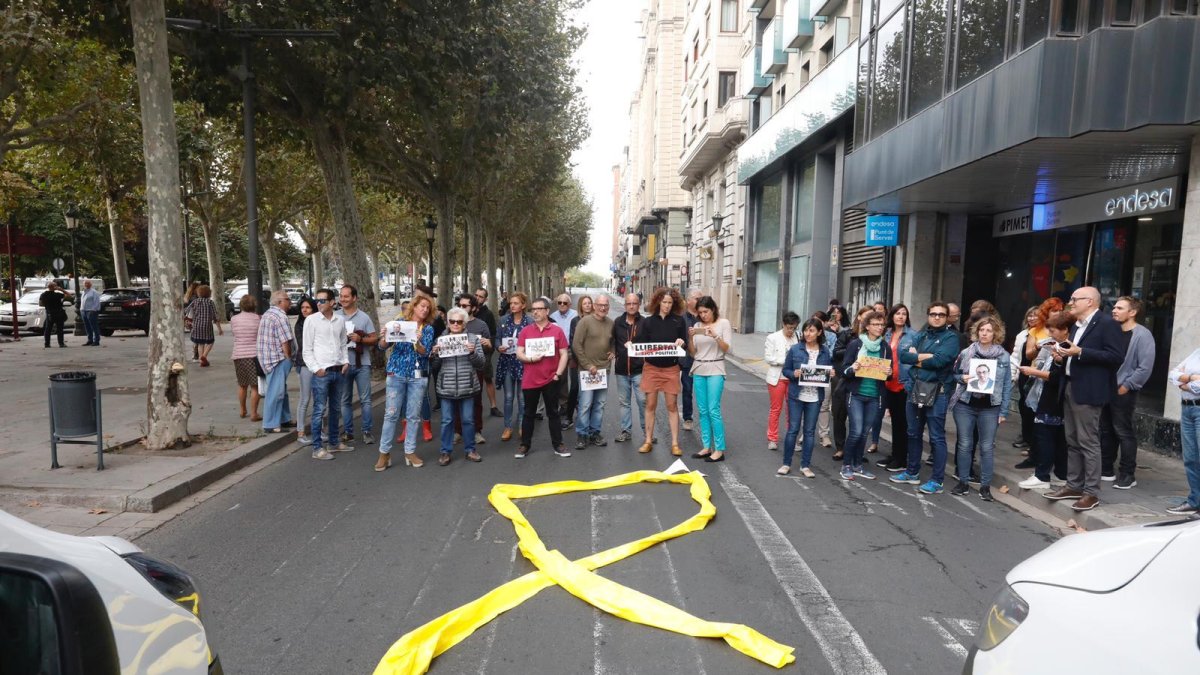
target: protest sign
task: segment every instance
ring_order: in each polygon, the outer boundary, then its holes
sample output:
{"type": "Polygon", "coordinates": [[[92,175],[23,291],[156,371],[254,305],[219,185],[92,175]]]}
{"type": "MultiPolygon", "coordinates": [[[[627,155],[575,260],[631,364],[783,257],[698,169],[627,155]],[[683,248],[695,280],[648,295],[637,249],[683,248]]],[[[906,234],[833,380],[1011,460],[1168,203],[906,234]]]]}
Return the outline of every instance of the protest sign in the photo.
{"type": "Polygon", "coordinates": [[[827,388],[831,386],[833,369],[829,366],[803,364],[797,368],[799,375],[798,379],[800,384],[804,386],[820,387],[827,388]]]}
{"type": "Polygon", "coordinates": [[[580,369],[580,388],[582,391],[603,390],[608,389],[607,376],[607,370],[598,370],[594,375],[587,370],[580,369]]]}
{"type": "Polygon", "coordinates": [[[646,343],[630,343],[628,349],[628,356],[634,358],[669,357],[681,357],[686,355],[683,348],[672,342],[650,342],[646,343]]]}
{"type": "Polygon", "coordinates": [[[980,394],[991,394],[995,391],[997,367],[998,363],[996,359],[987,359],[971,358],[969,362],[967,391],[980,394]]]}
{"type": "Polygon", "coordinates": [[[387,343],[399,343],[401,342],[414,343],[418,340],[418,333],[416,321],[389,321],[385,326],[387,343]]]}
{"type": "Polygon", "coordinates": [[[883,381],[888,379],[891,373],[892,367],[891,359],[869,357],[860,354],[857,360],[858,368],[855,375],[860,378],[865,378],[883,381]]]}
{"type": "Polygon", "coordinates": [[[464,333],[444,335],[438,338],[438,355],[443,358],[465,355],[472,353],[473,349],[471,345],[470,336],[464,333]]]}
{"type": "Polygon", "coordinates": [[[526,357],[551,357],[555,356],[555,339],[551,337],[535,338],[527,339],[524,346],[526,357]]]}

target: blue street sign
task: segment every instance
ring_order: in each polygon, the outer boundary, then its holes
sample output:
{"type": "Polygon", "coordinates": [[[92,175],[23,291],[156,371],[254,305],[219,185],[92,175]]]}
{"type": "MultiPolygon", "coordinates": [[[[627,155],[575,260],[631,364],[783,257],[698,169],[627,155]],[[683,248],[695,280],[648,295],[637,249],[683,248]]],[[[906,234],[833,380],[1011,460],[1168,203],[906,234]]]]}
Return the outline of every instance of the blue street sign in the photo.
{"type": "Polygon", "coordinates": [[[900,215],[871,215],[867,216],[865,246],[898,246],[899,226],[900,215]]]}

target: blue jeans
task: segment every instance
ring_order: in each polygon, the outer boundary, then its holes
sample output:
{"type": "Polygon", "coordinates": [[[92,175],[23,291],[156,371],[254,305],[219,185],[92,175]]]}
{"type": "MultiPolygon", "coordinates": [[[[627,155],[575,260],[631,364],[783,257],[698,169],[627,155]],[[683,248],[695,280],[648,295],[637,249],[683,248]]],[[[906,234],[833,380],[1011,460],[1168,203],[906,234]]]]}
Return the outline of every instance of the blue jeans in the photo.
{"type": "Polygon", "coordinates": [[[641,373],[634,375],[615,375],[621,411],[621,430],[626,433],[632,433],[633,425],[633,416],[631,406],[631,397],[636,400],[640,422],[640,429],[645,429],[645,393],[640,390],[641,373]]]}
{"type": "Polygon", "coordinates": [[[696,399],[696,404],[700,414],[700,429],[702,442],[705,448],[711,448],[715,451],[724,453],[726,449],[726,437],[721,408],[721,402],[725,380],[725,375],[710,375],[706,376],[692,376],[693,388],[696,399]]]}
{"type": "Polygon", "coordinates": [[[937,483],[944,483],[947,448],[945,433],[945,424],[948,396],[943,392],[937,398],[932,407],[918,408],[910,398],[906,405],[906,414],[908,426],[908,440],[907,473],[916,476],[920,474],[924,431],[927,424],[934,457],[934,464],[931,479],[937,483]]]}
{"type": "Polygon", "coordinates": [[[843,466],[860,467],[863,463],[863,459],[868,435],[873,427],[876,417],[880,414],[881,408],[880,396],[865,396],[858,393],[850,393],[847,398],[848,426],[848,436],[844,450],[843,459],[843,466]]]}
{"type": "Polygon", "coordinates": [[[292,366],[291,360],[286,359],[276,365],[266,377],[267,388],[263,400],[263,420],[262,425],[264,429],[271,429],[280,428],[283,424],[292,420],[287,389],[287,378],[292,366]]]}
{"type": "Polygon", "coordinates": [[[874,423],[871,428],[867,440],[870,444],[878,446],[880,439],[884,414],[882,397],[891,392],[881,391],[881,408],[875,419],[874,423]]]}
{"type": "Polygon", "coordinates": [[[373,425],[371,402],[371,366],[365,365],[356,367],[352,365],[344,376],[341,403],[341,411],[345,434],[353,434],[353,414],[352,401],[355,388],[357,388],[361,407],[361,430],[364,435],[372,433],[373,425]]]}
{"type": "MultiPolygon", "coordinates": [[[[313,373],[305,366],[299,366],[297,370],[300,382],[300,397],[297,412],[297,418],[302,425],[312,418],[310,416],[312,401],[312,385],[313,373]]],[[[301,426],[301,431],[307,433],[303,426],[301,426]]]]}
{"type": "Polygon", "coordinates": [[[822,403],[820,401],[804,402],[788,396],[787,400],[788,410],[788,426],[784,442],[783,459],[783,464],[787,466],[791,465],[798,436],[803,427],[803,440],[801,464],[801,468],[806,468],[810,466],[815,441],[817,421],[819,416],[822,403]]]}
{"type": "Polygon", "coordinates": [[[524,398],[521,388],[521,381],[511,369],[505,373],[501,382],[503,393],[503,401],[504,425],[506,429],[518,430],[523,419],[524,407],[524,398]]]}
{"type": "Polygon", "coordinates": [[[426,388],[429,380],[425,378],[416,379],[397,376],[388,374],[386,384],[386,394],[385,411],[379,443],[379,453],[389,454],[395,441],[397,423],[402,416],[406,421],[410,432],[405,434],[404,447],[405,454],[414,454],[416,446],[418,430],[421,423],[420,411],[423,403],[427,405],[426,388]]]}
{"type": "Polygon", "coordinates": [[[100,340],[100,336],[98,320],[99,312],[96,310],[86,310],[82,312],[82,317],[87,338],[87,342],[95,344],[99,344],[100,340]]]}
{"type": "Polygon", "coordinates": [[[1189,490],[1187,504],[1193,507],[1200,507],[1200,406],[1182,406],[1180,419],[1181,425],[1182,454],[1189,490]]]}
{"type": "Polygon", "coordinates": [[[325,376],[313,374],[312,384],[313,406],[313,415],[311,423],[312,449],[314,453],[323,448],[322,423],[328,409],[328,436],[327,440],[330,447],[336,447],[339,443],[338,434],[340,426],[339,422],[342,376],[339,368],[330,368],[325,370],[325,376]]]}
{"type": "Polygon", "coordinates": [[[695,393],[695,385],[693,376],[690,373],[690,368],[684,366],[681,370],[681,389],[680,412],[684,420],[692,420],[694,407],[693,404],[693,397],[695,394],[697,401],[697,408],[699,405],[699,395],[695,393]]]}
{"type": "MultiPolygon", "coordinates": [[[[456,418],[461,421],[464,450],[467,454],[475,451],[474,397],[458,399],[440,398],[441,420],[441,453],[448,455],[452,452],[455,432],[454,430],[456,418]]],[[[406,445],[409,438],[416,434],[408,434],[406,438],[406,445]]]]}
{"type": "Polygon", "coordinates": [[[953,412],[956,428],[957,439],[956,448],[956,465],[958,469],[958,480],[966,482],[971,471],[972,444],[977,430],[980,456],[981,486],[989,486],[993,475],[995,437],[999,423],[999,405],[986,408],[976,408],[960,401],[955,406],[953,412]]]}
{"type": "Polygon", "coordinates": [[[607,389],[585,390],[581,387],[578,396],[578,409],[576,421],[576,434],[582,440],[592,436],[600,434],[607,397],[607,389]]]}

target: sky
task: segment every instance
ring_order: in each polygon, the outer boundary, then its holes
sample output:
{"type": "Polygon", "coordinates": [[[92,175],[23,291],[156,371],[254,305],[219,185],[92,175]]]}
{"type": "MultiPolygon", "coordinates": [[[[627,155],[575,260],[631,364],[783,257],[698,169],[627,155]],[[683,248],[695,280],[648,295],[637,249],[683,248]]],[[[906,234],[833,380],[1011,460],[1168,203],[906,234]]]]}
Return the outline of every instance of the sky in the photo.
{"type": "Polygon", "coordinates": [[[638,23],[645,0],[590,0],[580,12],[578,19],[589,31],[577,54],[578,82],[583,90],[589,113],[590,137],[572,157],[575,173],[587,190],[593,202],[594,216],[591,238],[591,258],[585,269],[607,276],[611,257],[612,191],[612,165],[619,163],[628,138],[628,109],[637,81],[641,48],[638,23]]]}

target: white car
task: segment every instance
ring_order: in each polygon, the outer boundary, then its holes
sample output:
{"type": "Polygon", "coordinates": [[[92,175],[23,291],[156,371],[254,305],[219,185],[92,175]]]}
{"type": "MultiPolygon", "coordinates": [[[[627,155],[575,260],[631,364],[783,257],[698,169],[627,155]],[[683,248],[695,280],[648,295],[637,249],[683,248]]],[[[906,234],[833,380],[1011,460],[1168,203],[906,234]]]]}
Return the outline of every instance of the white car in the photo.
{"type": "MultiPolygon", "coordinates": [[[[17,330],[23,332],[42,333],[46,318],[45,308],[39,306],[39,299],[45,288],[24,293],[17,299],[17,330]]],[[[13,307],[11,302],[0,304],[0,330],[11,333],[13,324],[13,307]]],[[[74,309],[72,301],[64,301],[64,308],[67,314],[67,318],[64,323],[64,331],[70,331],[74,329],[74,309]]]]}
{"type": "Polygon", "coordinates": [[[1196,574],[1200,556],[1200,519],[1186,519],[1104,530],[1068,536],[1016,566],[1007,576],[1006,583],[985,617],[963,672],[974,674],[1011,673],[1086,673],[1090,674],[1167,673],[1200,673],[1200,574],[1196,574]]]}
{"type": "Polygon", "coordinates": [[[0,632],[0,673],[162,673],[166,675],[215,675],[223,672],[218,658],[210,648],[200,617],[201,597],[190,577],[176,566],[147,554],[131,543],[115,537],[78,537],[42,529],[0,510],[0,632]]]}

